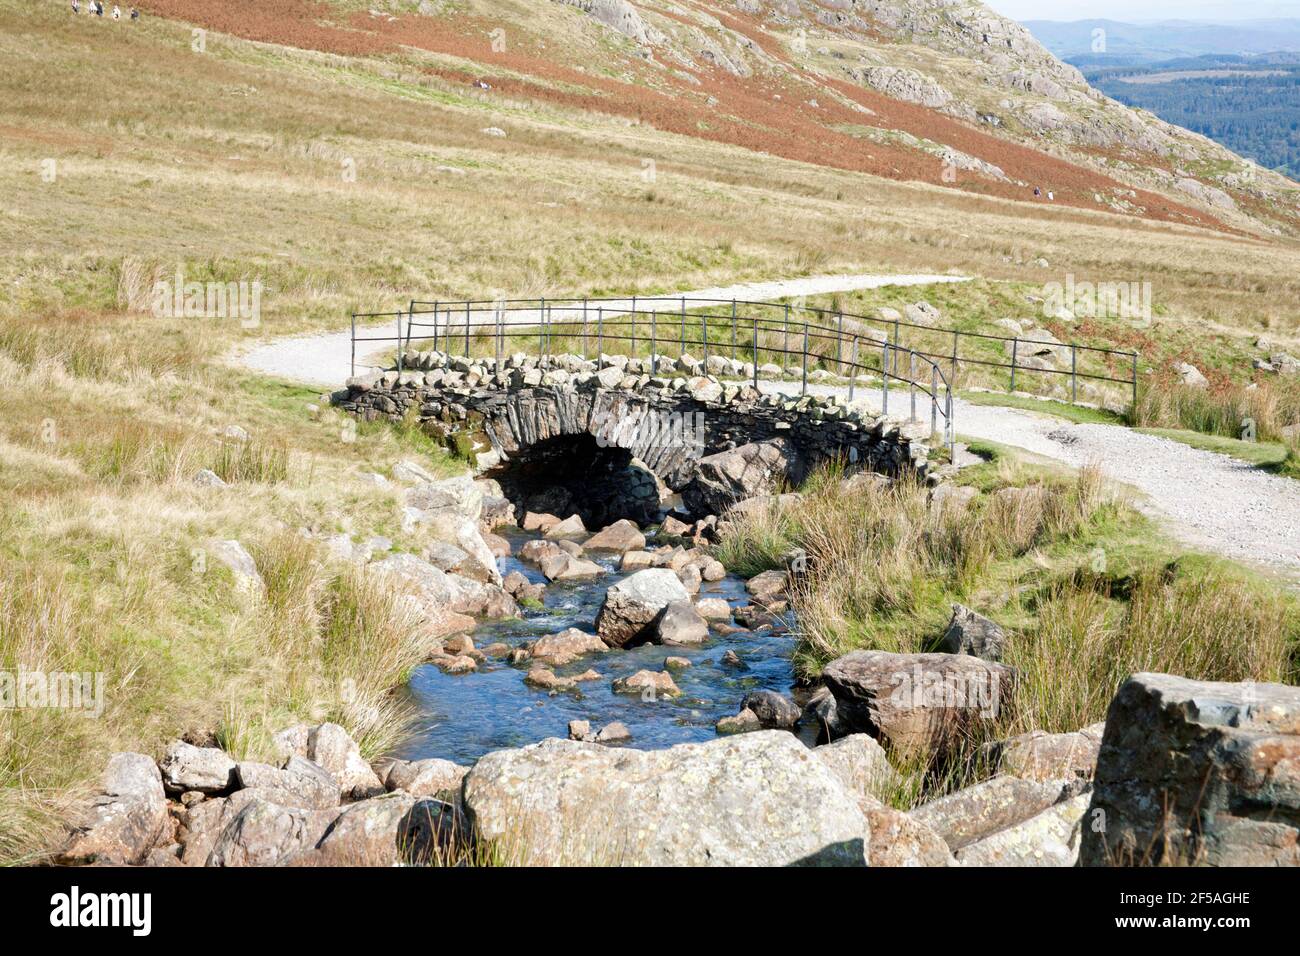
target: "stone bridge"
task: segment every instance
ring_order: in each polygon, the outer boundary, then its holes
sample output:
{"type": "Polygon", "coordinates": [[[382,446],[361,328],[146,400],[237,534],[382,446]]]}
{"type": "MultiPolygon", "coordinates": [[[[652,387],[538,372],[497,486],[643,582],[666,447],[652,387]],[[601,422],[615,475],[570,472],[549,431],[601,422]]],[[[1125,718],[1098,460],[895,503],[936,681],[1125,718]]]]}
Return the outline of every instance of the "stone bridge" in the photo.
{"type": "Polygon", "coordinates": [[[929,426],[870,416],[834,397],[765,395],[751,384],[727,381],[744,370],[716,368],[716,376],[688,356],[661,358],[652,370],[650,360],[606,355],[597,362],[570,355],[469,359],[433,351],[407,357],[414,368],[355,378],[332,397],[335,405],[366,420],[419,418],[422,429],[466,457],[481,476],[496,479],[519,512],[579,513],[590,527],[625,517],[644,523],[655,521],[674,494],[680,494],[683,509],[696,518],[721,513],[735,501],[800,483],[810,471],[828,460],[893,476],[911,472],[923,477],[928,465],[929,426]]]}

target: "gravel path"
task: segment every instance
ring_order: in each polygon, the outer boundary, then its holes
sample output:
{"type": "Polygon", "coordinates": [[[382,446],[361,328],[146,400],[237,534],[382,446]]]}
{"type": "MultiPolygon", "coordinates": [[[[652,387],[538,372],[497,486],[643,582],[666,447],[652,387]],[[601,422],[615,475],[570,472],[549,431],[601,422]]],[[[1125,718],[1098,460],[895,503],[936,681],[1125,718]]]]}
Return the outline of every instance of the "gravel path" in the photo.
{"type": "MultiPolygon", "coordinates": [[[[1068,424],[1057,418],[1016,409],[974,405],[957,400],[954,415],[959,434],[1013,446],[1076,467],[1095,461],[1110,478],[1140,491],[1138,506],[1164,523],[1178,540],[1189,546],[1293,575],[1300,571],[1300,482],[1264,473],[1238,460],[1117,426],[1068,424]]],[[[349,375],[351,342],[349,332],[286,337],[261,343],[230,357],[233,363],[266,374],[327,388],[338,388],[349,375]]],[[[700,290],[681,294],[699,298],[767,300],[892,286],[915,286],[968,280],[951,276],[904,275],[900,276],[828,276],[700,290]]],[[[880,392],[859,388],[857,399],[878,409],[880,392]]],[[[512,324],[537,324],[537,315],[524,312],[511,314],[512,324]]],[[[763,388],[797,393],[798,383],[763,383],[763,388]]],[[[809,386],[814,394],[846,393],[845,387],[809,386]]],[[[918,414],[928,418],[930,408],[918,405],[918,414]]],[[[897,412],[906,400],[895,394],[897,412]]]]}

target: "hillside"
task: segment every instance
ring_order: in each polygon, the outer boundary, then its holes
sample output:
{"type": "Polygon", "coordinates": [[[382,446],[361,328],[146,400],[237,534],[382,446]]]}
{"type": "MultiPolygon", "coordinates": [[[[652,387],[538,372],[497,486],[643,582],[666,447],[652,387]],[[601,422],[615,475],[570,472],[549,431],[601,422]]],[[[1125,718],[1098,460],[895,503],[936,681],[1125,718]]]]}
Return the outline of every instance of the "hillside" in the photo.
{"type": "Polygon", "coordinates": [[[1115,104],[1090,89],[1078,72],[1047,53],[1025,29],[977,4],[940,0],[848,3],[832,14],[810,0],[793,3],[593,0],[549,0],[545,4],[487,0],[390,5],[395,13],[354,3],[165,0],[141,5],[143,10],[247,38],[342,54],[381,57],[457,85],[489,84],[488,100],[514,95],[636,119],[663,129],[834,167],[938,184],[1005,198],[1031,198],[1034,186],[1066,205],[1114,210],[1159,219],[1255,229],[1293,228],[1294,184],[1255,170],[1212,143],[1115,104]]]}
{"type": "MultiPolygon", "coordinates": [[[[1031,317],[1060,340],[1138,350],[1152,426],[1180,413],[1162,389],[1191,361],[1219,394],[1274,404],[1259,433],[1278,446],[1297,418],[1271,352],[1300,353],[1294,183],[1246,165],[1222,148],[1101,97],[1018,28],[975,4],[542,0],[142,2],[139,23],[72,17],[63,1],[0,3],[0,484],[0,663],[108,674],[107,705],[100,721],[58,711],[0,711],[0,863],[45,858],[72,803],[118,749],[157,753],[179,735],[215,742],[239,757],[271,754],[271,734],[296,721],[339,721],[371,757],[391,750],[404,724],[388,706],[413,669],[402,606],[331,555],[339,536],[416,555],[428,544],[403,524],[396,464],[413,458],[440,475],[463,467],[420,429],[351,420],[311,388],[250,373],[231,354],[280,336],[347,329],[349,312],[402,309],[411,298],[659,294],[780,278],[907,273],[974,277],[924,293],[948,325],[985,335],[1031,317]],[[1079,281],[1152,283],[1149,316],[1043,315],[1047,288],[1079,281]],[[260,284],[256,319],[157,308],[156,285],[182,281],[260,284]],[[209,548],[239,540],[265,579],[266,601],[251,607],[209,548]]],[[[1116,528],[1102,523],[1050,555],[1064,585],[1097,546],[1110,548],[1117,566],[1163,567],[1183,552],[1133,514],[1116,528]]],[[[1253,599],[1254,577],[1210,624],[1225,635],[1254,613],[1278,635],[1291,605],[1253,599]]],[[[826,297],[820,304],[863,312],[914,305],[919,291],[893,287],[826,297]]],[[[1020,595],[1018,582],[1042,572],[1032,551],[966,589],[1020,595]]],[[[1226,406],[1214,424],[1230,441],[1250,404],[1226,406]]],[[[982,472],[991,488],[1014,470],[995,462],[982,472]]]]}

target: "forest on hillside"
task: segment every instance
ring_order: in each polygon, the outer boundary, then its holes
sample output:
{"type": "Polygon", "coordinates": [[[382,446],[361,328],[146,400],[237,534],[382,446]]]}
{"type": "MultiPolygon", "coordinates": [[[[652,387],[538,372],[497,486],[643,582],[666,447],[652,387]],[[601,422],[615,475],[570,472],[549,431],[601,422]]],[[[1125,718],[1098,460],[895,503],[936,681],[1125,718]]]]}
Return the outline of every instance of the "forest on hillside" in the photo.
{"type": "Polygon", "coordinates": [[[1094,87],[1126,105],[1146,109],[1160,118],[1206,136],[1268,168],[1275,169],[1294,178],[1300,178],[1300,56],[1291,52],[1258,56],[1206,56],[1167,61],[1154,65],[1098,65],[1098,58],[1079,58],[1074,61],[1094,87]]]}

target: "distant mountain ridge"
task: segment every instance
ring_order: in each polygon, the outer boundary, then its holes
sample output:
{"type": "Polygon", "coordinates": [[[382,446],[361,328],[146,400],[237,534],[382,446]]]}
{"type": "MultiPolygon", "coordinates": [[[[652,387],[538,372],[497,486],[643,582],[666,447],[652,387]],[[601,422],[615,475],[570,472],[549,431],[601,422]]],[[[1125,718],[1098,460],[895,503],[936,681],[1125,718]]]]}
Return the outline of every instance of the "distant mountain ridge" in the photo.
{"type": "Polygon", "coordinates": [[[1040,43],[1059,58],[1099,65],[1106,59],[1124,58],[1131,63],[1152,62],[1211,54],[1258,54],[1300,50],[1300,19],[1253,20],[1228,23],[1175,20],[1146,23],[1131,23],[1106,19],[1088,19],[1076,21],[1029,20],[1022,23],[1040,43]],[[1105,30],[1105,50],[1099,52],[1095,47],[1096,30],[1105,30]]]}

